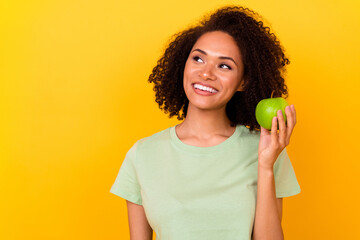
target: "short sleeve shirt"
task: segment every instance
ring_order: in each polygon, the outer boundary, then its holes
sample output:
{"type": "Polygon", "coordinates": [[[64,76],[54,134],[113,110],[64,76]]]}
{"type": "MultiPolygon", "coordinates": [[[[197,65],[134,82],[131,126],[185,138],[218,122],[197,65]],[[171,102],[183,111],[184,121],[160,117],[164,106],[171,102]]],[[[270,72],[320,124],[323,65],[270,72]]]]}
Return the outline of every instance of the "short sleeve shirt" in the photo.
{"type": "MultiPolygon", "coordinates": [[[[258,131],[251,132],[248,128],[242,125],[237,125],[234,134],[218,145],[207,147],[201,147],[185,144],[178,138],[174,126],[139,140],[128,151],[112,186],[110,192],[136,204],[143,205],[148,222],[156,234],[156,240],[197,240],[201,239],[214,240],[250,240],[254,223],[257,192],[257,179],[258,147],[260,136],[258,131]]],[[[288,197],[300,193],[300,187],[285,147],[278,157],[274,165],[274,175],[276,194],[277,198],[288,197]]]]}

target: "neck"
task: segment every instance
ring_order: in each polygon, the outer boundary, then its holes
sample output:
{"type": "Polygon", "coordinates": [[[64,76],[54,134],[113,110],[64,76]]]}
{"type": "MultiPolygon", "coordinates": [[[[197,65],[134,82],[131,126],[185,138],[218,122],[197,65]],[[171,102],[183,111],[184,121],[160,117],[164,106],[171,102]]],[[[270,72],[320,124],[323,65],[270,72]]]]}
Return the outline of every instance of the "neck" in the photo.
{"type": "Polygon", "coordinates": [[[209,138],[215,135],[224,135],[231,136],[234,131],[234,127],[231,126],[231,122],[226,114],[225,107],[214,110],[214,109],[210,110],[206,110],[200,109],[195,107],[189,103],[188,108],[187,115],[185,119],[178,127],[179,130],[185,132],[190,135],[196,136],[199,138],[205,138],[203,139],[209,138]]]}

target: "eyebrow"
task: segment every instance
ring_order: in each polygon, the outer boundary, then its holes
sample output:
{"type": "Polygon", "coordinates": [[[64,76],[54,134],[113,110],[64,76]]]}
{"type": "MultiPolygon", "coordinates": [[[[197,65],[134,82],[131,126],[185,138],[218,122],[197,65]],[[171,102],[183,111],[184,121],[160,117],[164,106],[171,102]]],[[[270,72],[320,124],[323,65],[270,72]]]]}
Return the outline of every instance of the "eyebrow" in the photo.
{"type": "MultiPolygon", "coordinates": [[[[233,58],[225,56],[220,56],[217,58],[222,59],[227,59],[233,61],[235,65],[237,65],[233,58]]],[[[191,52],[198,51],[204,54],[205,55],[206,55],[208,54],[204,51],[200,49],[195,49],[191,52]]]]}

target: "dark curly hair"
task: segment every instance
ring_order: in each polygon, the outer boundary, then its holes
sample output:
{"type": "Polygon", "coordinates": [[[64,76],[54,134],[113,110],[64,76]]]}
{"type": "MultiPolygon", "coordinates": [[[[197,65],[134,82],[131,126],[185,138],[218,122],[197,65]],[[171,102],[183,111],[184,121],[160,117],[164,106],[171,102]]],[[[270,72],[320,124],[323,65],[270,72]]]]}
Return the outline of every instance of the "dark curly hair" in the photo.
{"type": "Polygon", "coordinates": [[[255,12],[247,8],[231,5],[220,8],[216,12],[206,16],[201,19],[199,24],[188,29],[173,35],[171,41],[165,51],[164,55],[158,60],[149,77],[148,82],[154,83],[153,89],[156,93],[156,101],[164,112],[169,114],[170,118],[176,115],[178,120],[182,120],[186,117],[189,101],[186,96],[183,86],[183,75],[186,61],[194,44],[200,36],[207,32],[216,31],[222,31],[232,36],[241,51],[241,55],[244,66],[244,80],[243,91],[237,91],[226,105],[226,113],[233,126],[240,124],[247,126],[251,132],[254,130],[260,131],[260,127],[256,120],[255,113],[255,109],[258,102],[264,98],[277,97],[287,98],[288,94],[287,87],[284,80],[285,66],[290,63],[289,59],[284,55],[284,50],[276,36],[270,32],[270,28],[264,25],[262,18],[255,12]]]}

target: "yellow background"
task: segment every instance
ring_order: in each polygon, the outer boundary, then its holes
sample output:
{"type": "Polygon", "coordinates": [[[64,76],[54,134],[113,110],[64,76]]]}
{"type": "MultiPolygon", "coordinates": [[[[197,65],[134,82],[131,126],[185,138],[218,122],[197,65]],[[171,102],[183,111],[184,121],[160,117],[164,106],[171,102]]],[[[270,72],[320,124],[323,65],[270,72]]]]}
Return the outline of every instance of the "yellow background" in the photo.
{"type": "Polygon", "coordinates": [[[286,239],[354,239],[358,237],[359,199],[359,125],[360,14],[360,4],[353,0],[332,1],[326,0],[259,0],[255,1],[193,0],[169,1],[165,0],[97,1],[82,0],[18,1],[0,2],[0,102],[1,106],[0,187],[0,239],[129,239],[126,202],[109,191],[127,151],[136,140],[179,123],[176,118],[170,119],[157,108],[152,87],[146,80],[171,35],[196,22],[203,14],[229,3],[239,3],[260,13],[280,39],[291,61],[286,79],[289,89],[288,103],[295,105],[298,121],[288,149],[302,192],[298,195],[284,199],[283,228],[286,239]]]}

